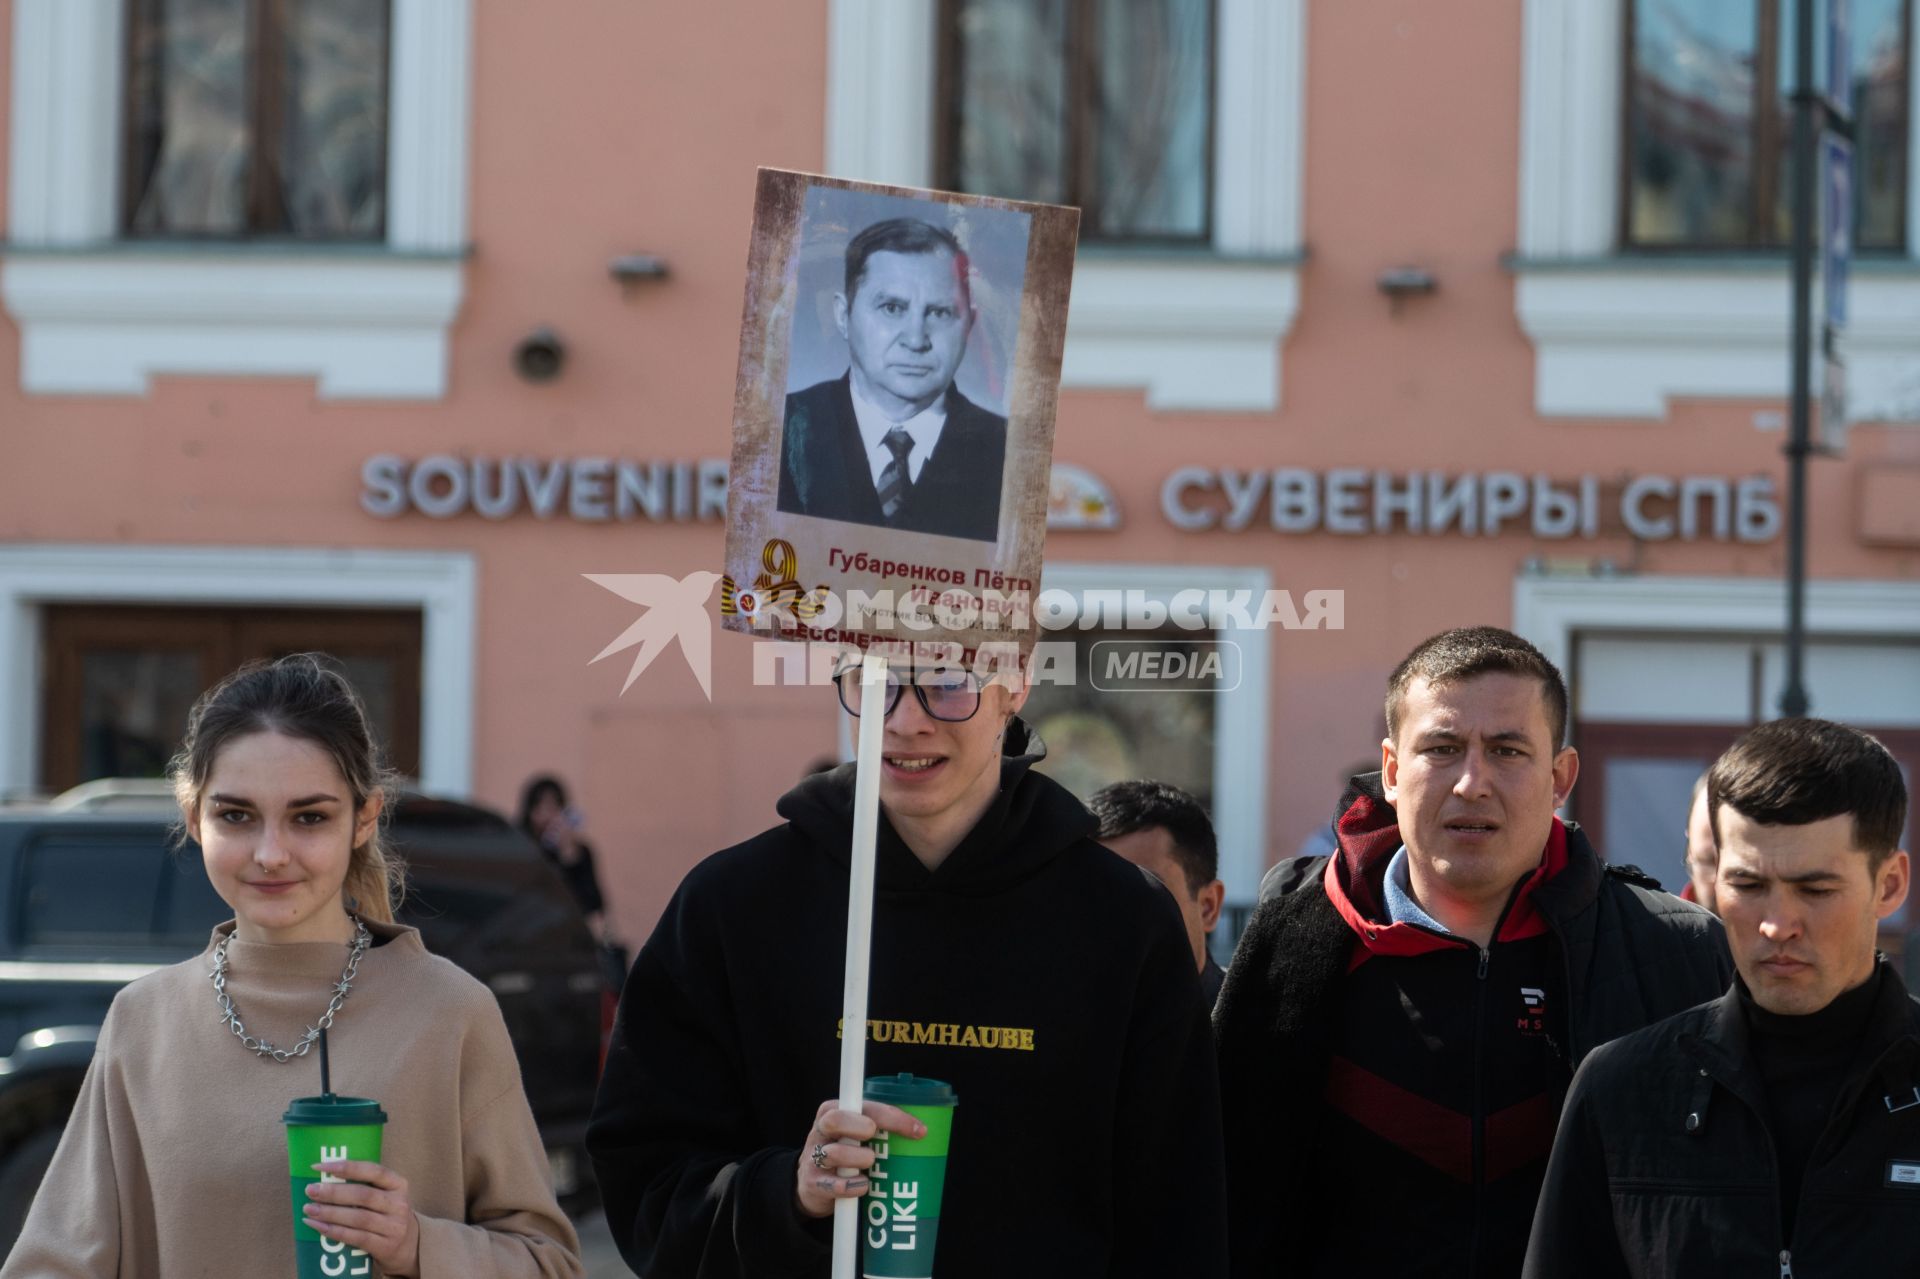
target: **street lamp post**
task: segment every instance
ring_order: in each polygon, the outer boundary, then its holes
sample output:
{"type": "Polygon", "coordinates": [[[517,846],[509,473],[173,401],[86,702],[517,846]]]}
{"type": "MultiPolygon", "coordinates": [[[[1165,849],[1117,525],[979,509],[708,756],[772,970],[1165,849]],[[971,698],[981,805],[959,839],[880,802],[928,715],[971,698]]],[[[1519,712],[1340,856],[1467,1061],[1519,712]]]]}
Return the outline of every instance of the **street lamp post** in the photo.
{"type": "Polygon", "coordinates": [[[1804,674],[1805,630],[1807,463],[1810,455],[1839,452],[1847,415],[1844,370],[1836,344],[1846,321],[1846,285],[1851,255],[1852,205],[1851,53],[1849,0],[1827,0],[1827,58],[1821,86],[1815,86],[1814,0],[1795,0],[1795,79],[1791,169],[1792,261],[1790,388],[1790,431],[1784,450],[1788,460],[1786,683],[1779,706],[1786,716],[1805,715],[1811,707],[1804,674]],[[1814,440],[1813,371],[1816,329],[1813,302],[1817,224],[1822,227],[1817,248],[1822,304],[1818,334],[1822,372],[1820,443],[1814,440]]]}
{"type": "Polygon", "coordinates": [[[1784,716],[1805,716],[1810,705],[1804,682],[1807,460],[1811,452],[1812,275],[1813,270],[1814,118],[1816,95],[1813,82],[1813,0],[1795,0],[1795,82],[1792,145],[1792,281],[1790,427],[1785,451],[1788,461],[1786,686],[1779,703],[1784,716]]]}

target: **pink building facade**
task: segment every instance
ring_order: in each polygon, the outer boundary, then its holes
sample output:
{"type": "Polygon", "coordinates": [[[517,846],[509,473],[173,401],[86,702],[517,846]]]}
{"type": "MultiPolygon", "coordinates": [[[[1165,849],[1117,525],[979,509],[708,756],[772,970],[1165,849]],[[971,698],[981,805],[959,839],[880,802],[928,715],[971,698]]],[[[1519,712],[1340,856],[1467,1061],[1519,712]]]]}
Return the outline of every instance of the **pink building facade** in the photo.
{"type": "MultiPolygon", "coordinates": [[[[375,45],[385,79],[377,219],[319,237],[260,233],[251,212],[217,236],[143,233],[191,113],[162,93],[176,130],[140,152],[140,7],[117,0],[0,0],[0,185],[0,792],[21,793],[153,770],[198,688],[243,656],[321,646],[342,656],[422,787],[510,810],[527,775],[554,771],[576,790],[621,927],[641,936],[694,861],[773,822],[773,802],[813,761],[847,749],[830,690],[755,686],[749,642],[716,632],[712,700],[671,653],[621,694],[629,656],[589,663],[637,611],[584,575],[718,569],[745,246],[757,165],[920,186],[1024,145],[965,68],[994,70],[977,22],[1019,34],[1004,5],[908,0],[527,5],[487,0],[391,0],[375,45]]],[[[1057,511],[1043,586],[1072,592],[1090,623],[1079,644],[1158,617],[1179,591],[1338,593],[1311,628],[1211,629],[1239,652],[1232,686],[1104,695],[1089,683],[1037,692],[1033,711],[1073,786],[1152,774],[1195,788],[1215,811],[1230,906],[1251,902],[1261,871],[1326,825],[1346,767],[1378,756],[1385,676],[1418,639],[1448,626],[1490,622],[1526,633],[1570,674],[1584,771],[1571,808],[1613,856],[1675,881],[1691,779],[1741,727],[1776,713],[1782,670],[1788,291],[1784,258],[1767,244],[1728,243],[1688,209],[1765,168],[1661,129],[1674,100],[1712,105],[1714,31],[1662,32],[1637,0],[1523,0],[1444,14],[1412,1],[1218,0],[1162,6],[1199,22],[1199,73],[1138,31],[1118,62],[1143,78],[1107,95],[1108,128],[1164,74],[1202,87],[1160,115],[1180,234],[1087,236],[1076,273],[1055,447],[1057,511]]],[[[1844,341],[1853,424],[1842,454],[1810,465],[1808,683],[1815,711],[1880,731],[1904,759],[1920,762],[1920,202],[1910,15],[1856,2],[1861,93],[1881,114],[1872,208],[1879,248],[1855,262],[1844,341]]]]}

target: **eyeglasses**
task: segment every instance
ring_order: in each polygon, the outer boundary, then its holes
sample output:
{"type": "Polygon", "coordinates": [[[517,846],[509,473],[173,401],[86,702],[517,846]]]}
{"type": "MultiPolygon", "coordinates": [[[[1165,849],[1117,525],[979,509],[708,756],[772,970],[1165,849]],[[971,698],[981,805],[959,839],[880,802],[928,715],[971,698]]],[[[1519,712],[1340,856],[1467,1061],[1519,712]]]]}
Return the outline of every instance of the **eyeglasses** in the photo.
{"type": "MultiPolygon", "coordinates": [[[[888,669],[883,720],[899,705],[903,689],[909,682],[920,705],[932,719],[947,722],[963,722],[972,718],[980,707],[982,681],[970,671],[939,669],[910,673],[888,669]]],[[[839,675],[836,682],[840,703],[848,713],[858,718],[862,691],[860,667],[854,666],[839,675]]]]}

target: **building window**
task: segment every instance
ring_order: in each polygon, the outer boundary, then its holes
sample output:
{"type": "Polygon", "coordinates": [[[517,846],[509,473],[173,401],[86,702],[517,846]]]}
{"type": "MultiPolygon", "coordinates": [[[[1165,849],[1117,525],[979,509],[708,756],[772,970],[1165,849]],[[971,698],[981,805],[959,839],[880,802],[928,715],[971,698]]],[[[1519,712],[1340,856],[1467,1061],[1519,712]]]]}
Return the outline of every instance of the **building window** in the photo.
{"type": "Polygon", "coordinates": [[[129,0],[124,231],[131,237],[256,237],[379,241],[385,238],[389,0],[129,0]]]}
{"type": "MultiPolygon", "coordinates": [[[[1622,242],[1631,249],[1781,249],[1790,241],[1792,94],[1795,75],[1793,0],[1630,0],[1627,9],[1626,139],[1622,149],[1622,242]]],[[[1855,120],[1855,245],[1862,250],[1898,253],[1905,250],[1909,151],[1910,0],[1853,0],[1852,108],[1855,120]]]]}
{"type": "Polygon", "coordinates": [[[244,662],[318,649],[348,679],[362,698],[387,762],[409,778],[420,775],[423,622],[419,610],[278,609],[120,605],[50,605],[45,609],[42,788],[57,792],[96,778],[158,778],[179,746],[189,710],[202,692],[244,662]]]}
{"type": "Polygon", "coordinates": [[[1074,634],[1073,683],[1036,682],[1022,714],[1048,745],[1049,755],[1037,766],[1084,801],[1101,788],[1119,781],[1151,779],[1179,786],[1211,811],[1215,801],[1216,705],[1221,690],[1203,679],[1178,677],[1157,688],[1140,675],[1140,656],[1186,659],[1221,648],[1212,632],[1101,630],[1074,634]]]}
{"type": "Polygon", "coordinates": [[[1214,51],[1214,0],[944,0],[940,10],[939,185],[976,194],[1076,205],[1083,209],[1082,239],[1089,242],[1209,243],[1212,239],[1214,51]]]}

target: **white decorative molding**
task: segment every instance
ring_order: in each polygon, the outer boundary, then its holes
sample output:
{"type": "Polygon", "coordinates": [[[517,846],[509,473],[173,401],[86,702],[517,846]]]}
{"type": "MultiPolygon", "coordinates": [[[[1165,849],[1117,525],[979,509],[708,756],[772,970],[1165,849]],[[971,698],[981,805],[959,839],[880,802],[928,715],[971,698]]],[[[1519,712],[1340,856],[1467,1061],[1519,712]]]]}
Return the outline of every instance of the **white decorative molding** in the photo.
{"type": "Polygon", "coordinates": [[[825,172],[841,178],[927,188],[932,182],[938,0],[829,0],[825,172]]]}
{"type": "Polygon", "coordinates": [[[1623,37],[1623,0],[1525,0],[1523,19],[1522,117],[1519,183],[1519,253],[1524,257],[1598,256],[1613,251],[1617,206],[1623,37]]]}
{"type": "MultiPolygon", "coordinates": [[[[1259,881],[1266,868],[1271,639],[1269,629],[1216,629],[1215,637],[1240,647],[1242,679],[1237,688],[1214,695],[1213,819],[1219,852],[1219,875],[1225,885],[1227,904],[1251,906],[1257,901],[1259,881]]],[[[1163,618],[1175,596],[1185,590],[1248,592],[1256,602],[1273,586],[1270,573],[1264,568],[1240,566],[1049,562],[1044,569],[1042,587],[1067,591],[1086,601],[1089,592],[1110,592],[1163,618]]],[[[1130,625],[1146,622],[1145,614],[1128,617],[1130,625]]]]}
{"type": "MultiPolygon", "coordinates": [[[[1601,579],[1517,578],[1514,586],[1514,631],[1529,640],[1564,673],[1571,670],[1576,640],[1579,634],[1617,632],[1645,635],[1684,632],[1712,634],[1782,632],[1787,614],[1784,583],[1767,578],[1626,576],[1601,579]]],[[[1920,582],[1828,580],[1808,581],[1806,616],[1809,636],[1909,636],[1920,633],[1920,582]]]]}
{"type": "Polygon", "coordinates": [[[447,334],[460,303],[466,226],[472,0],[395,0],[390,55],[387,242],[361,252],[263,253],[251,247],[202,249],[117,242],[124,41],[123,0],[14,0],[9,150],[8,259],[0,267],[0,298],[22,330],[22,387],[30,393],[139,395],[153,373],[316,376],[322,397],[437,398],[446,390],[447,334]]]}
{"type": "Polygon", "coordinates": [[[124,5],[118,0],[14,0],[13,11],[7,238],[14,244],[38,245],[96,243],[113,237],[118,199],[119,130],[123,103],[124,5]]]}
{"type": "MultiPolygon", "coordinates": [[[[1623,0],[1525,0],[1516,310],[1520,324],[1536,347],[1535,407],[1542,415],[1664,418],[1675,396],[1774,398],[1787,392],[1789,291],[1785,266],[1712,265],[1697,258],[1661,267],[1646,259],[1608,261],[1618,247],[1624,39],[1623,0]]],[[[1850,281],[1850,327],[1845,339],[1850,413],[1857,420],[1920,420],[1920,272],[1878,274],[1857,264],[1850,281]]],[[[1908,255],[1920,258],[1920,130],[1913,130],[1908,167],[1908,255]]],[[[1920,76],[1910,77],[1911,117],[1920,121],[1920,76]]],[[[1920,65],[1920,24],[1913,24],[1910,65],[1920,65]]]]}
{"type": "Polygon", "coordinates": [[[1298,254],[1304,242],[1302,211],[1306,92],[1306,0],[1218,0],[1216,45],[1217,67],[1215,126],[1215,247],[1225,253],[1283,255],[1298,254]]]}
{"type": "Polygon", "coordinates": [[[0,270],[0,299],[22,327],[22,388],[33,394],[144,395],[154,374],[314,376],[320,398],[435,399],[446,394],[449,331],[462,297],[463,273],[459,261],[362,258],[236,258],[128,250],[79,255],[15,255],[0,270]]]}
{"type": "MultiPolygon", "coordinates": [[[[1674,396],[1769,398],[1787,395],[1789,368],[1789,285],[1786,268],[1754,270],[1700,268],[1644,269],[1597,264],[1591,269],[1520,270],[1515,292],[1519,323],[1536,348],[1535,406],[1544,415],[1664,418],[1674,396]]],[[[1840,347],[1847,363],[1850,416],[1855,420],[1914,420],[1920,417],[1920,275],[1855,273],[1850,284],[1850,325],[1840,347]]]]}
{"type": "Polygon", "coordinates": [[[468,168],[470,101],[472,0],[394,0],[392,12],[388,169],[388,246],[396,250],[452,253],[463,250],[467,242],[468,168]]]}
{"type": "MultiPolygon", "coordinates": [[[[1266,411],[1279,407],[1280,347],[1297,314],[1299,285],[1294,258],[1302,247],[1306,0],[1217,0],[1214,214],[1214,247],[1222,257],[1087,256],[1076,265],[1062,380],[1065,387],[1143,388],[1154,408],[1266,411]],[[1224,321],[1206,310],[1222,300],[1233,314],[1224,321]]],[[[825,170],[834,177],[927,186],[933,178],[933,96],[937,77],[936,0],[830,0],[825,170]]]]}
{"type": "Polygon", "coordinates": [[[1075,267],[1061,385],[1070,387],[1145,388],[1147,404],[1152,408],[1265,411],[1278,407],[1281,380],[1280,341],[1291,328],[1299,307],[1299,270],[1292,265],[1226,260],[1173,261],[1081,256],[1075,267]]]}
{"type": "Polygon", "coordinates": [[[476,653],[477,575],[473,557],[463,553],[247,548],[0,545],[0,794],[33,789],[39,774],[40,607],[52,603],[420,608],[423,619],[420,783],[427,791],[452,797],[471,795],[476,653]]]}

